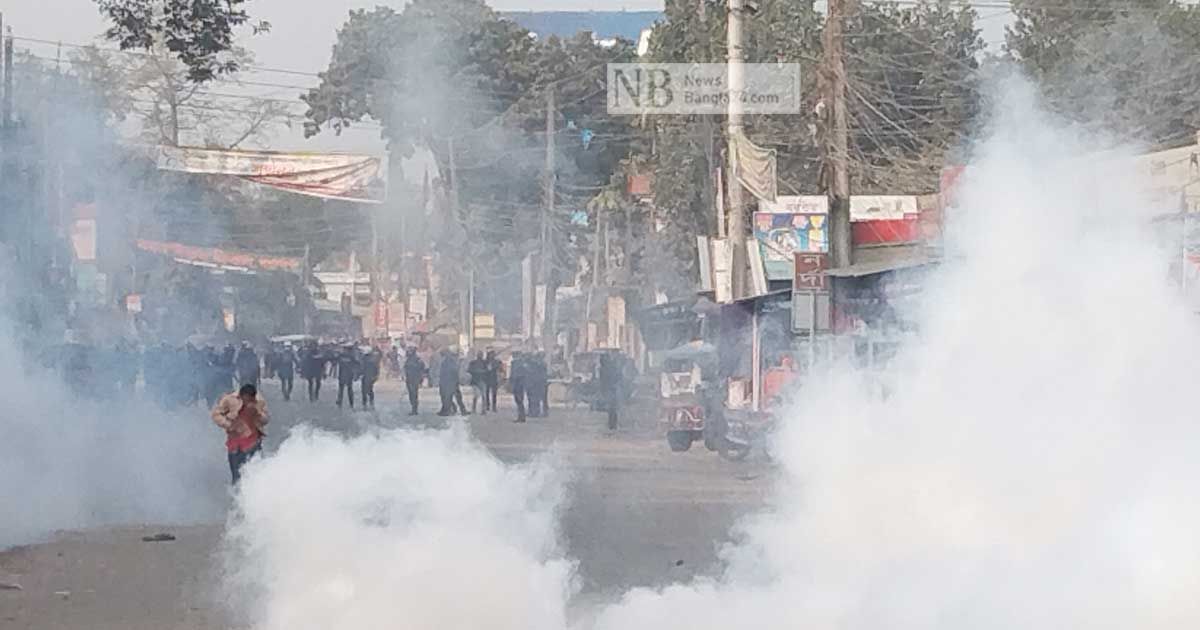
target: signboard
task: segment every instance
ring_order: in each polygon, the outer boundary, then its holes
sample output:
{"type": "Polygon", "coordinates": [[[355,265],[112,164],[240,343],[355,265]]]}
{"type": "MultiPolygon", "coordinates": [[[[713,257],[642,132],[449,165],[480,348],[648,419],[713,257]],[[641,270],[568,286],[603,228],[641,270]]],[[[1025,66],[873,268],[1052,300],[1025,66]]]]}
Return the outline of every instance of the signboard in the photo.
{"type": "Polygon", "coordinates": [[[385,300],[377,299],[374,305],[374,321],[376,333],[380,333],[387,334],[390,319],[389,314],[389,305],[385,300]]]}
{"type": "Polygon", "coordinates": [[[828,289],[828,278],[825,273],[829,266],[828,254],[807,254],[797,253],[794,259],[794,278],[792,302],[792,327],[794,332],[812,334],[829,331],[831,327],[831,308],[830,293],[828,289]]]}
{"type": "Polygon", "coordinates": [[[547,287],[543,284],[537,284],[534,290],[534,308],[532,328],[534,338],[542,338],[546,314],[546,307],[547,287]]]}
{"type": "Polygon", "coordinates": [[[816,333],[827,332],[831,330],[831,314],[830,295],[828,292],[799,290],[793,292],[792,301],[792,328],[794,333],[816,333]]]}
{"type": "Polygon", "coordinates": [[[713,239],[711,243],[712,247],[712,255],[713,279],[716,303],[727,303],[732,301],[732,245],[727,239],[713,239]]]}
{"type": "Polygon", "coordinates": [[[758,241],[753,238],[748,238],[745,243],[750,271],[753,291],[753,295],[757,296],[764,295],[768,292],[769,287],[761,252],[758,246],[758,241]]]}
{"type": "Polygon", "coordinates": [[[625,304],[624,298],[620,296],[610,296],[607,300],[607,337],[605,347],[616,349],[622,348],[622,343],[626,321],[625,304]]]}
{"type": "Polygon", "coordinates": [[[410,320],[414,318],[416,322],[423,322],[427,316],[427,290],[422,288],[413,288],[409,290],[409,298],[408,309],[410,320]]]}
{"type": "Polygon", "coordinates": [[[77,219],[70,224],[70,238],[76,260],[80,262],[94,262],[96,258],[97,227],[95,219],[77,219]]]}
{"type": "Polygon", "coordinates": [[[295,153],[209,149],[204,148],[159,146],[157,161],[158,169],[199,174],[229,175],[271,187],[310,196],[364,203],[382,203],[387,197],[387,171],[383,158],[363,155],[343,154],[295,153]]]}
{"type": "Polygon", "coordinates": [[[825,272],[828,268],[828,254],[807,254],[797,253],[794,257],[794,289],[798,291],[803,290],[816,290],[823,291],[828,289],[825,272]]]}
{"type": "Polygon", "coordinates": [[[850,199],[853,243],[857,245],[892,243],[911,243],[921,239],[920,212],[921,207],[917,196],[855,196],[850,199]]]}
{"type": "Polygon", "coordinates": [[[766,201],[759,201],[759,211],[772,214],[828,214],[829,205],[827,195],[799,195],[797,196],[778,196],[774,202],[766,201]]]}
{"type": "Polygon", "coordinates": [[[128,294],[125,299],[125,307],[127,312],[134,313],[140,313],[143,311],[142,298],[141,294],[128,294]]]}
{"type": "Polygon", "coordinates": [[[474,337],[477,339],[486,339],[488,340],[496,338],[495,316],[491,313],[476,313],[473,320],[474,330],[474,337]]]}
{"type": "Polygon", "coordinates": [[[393,335],[407,331],[407,310],[404,302],[396,297],[389,303],[388,313],[389,317],[388,322],[388,332],[393,335]]]}
{"type": "Polygon", "coordinates": [[[709,243],[708,237],[703,235],[697,235],[697,246],[701,291],[709,292],[714,290],[713,281],[713,272],[711,262],[711,249],[709,243]]]}
{"type": "Polygon", "coordinates": [[[522,271],[522,282],[521,286],[522,296],[522,338],[527,339],[532,338],[534,331],[533,324],[534,300],[533,277],[533,263],[531,255],[527,255],[522,261],[521,267],[522,271]]]}
{"type": "Polygon", "coordinates": [[[918,213],[917,196],[909,195],[902,196],[856,195],[850,197],[850,207],[851,221],[902,220],[918,213]]]}
{"type": "Polygon", "coordinates": [[[799,253],[826,253],[828,249],[828,227],[827,216],[822,214],[783,214],[759,212],[754,214],[754,236],[758,243],[766,275],[769,280],[788,280],[793,278],[794,254],[799,253]]]}

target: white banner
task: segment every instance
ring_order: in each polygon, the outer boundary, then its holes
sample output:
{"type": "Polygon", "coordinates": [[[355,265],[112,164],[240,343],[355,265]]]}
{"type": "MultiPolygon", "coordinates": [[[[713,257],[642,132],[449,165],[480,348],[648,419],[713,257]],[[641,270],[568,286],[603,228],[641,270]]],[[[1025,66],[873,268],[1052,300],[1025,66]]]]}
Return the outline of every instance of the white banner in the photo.
{"type": "Polygon", "coordinates": [[[426,289],[416,288],[409,289],[409,297],[408,312],[411,317],[415,317],[417,322],[424,321],[427,317],[428,295],[426,289]]]}
{"type": "Polygon", "coordinates": [[[919,211],[916,196],[865,196],[860,195],[850,197],[850,212],[852,221],[897,220],[903,220],[908,215],[916,215],[919,211]]]}
{"type": "Polygon", "coordinates": [[[712,259],[715,299],[717,303],[727,303],[732,301],[732,244],[726,239],[713,239],[711,243],[712,249],[712,259]]]}
{"type": "Polygon", "coordinates": [[[235,176],[264,185],[305,195],[366,203],[381,203],[387,198],[387,171],[384,158],[362,155],[342,154],[288,153],[257,151],[222,150],[190,147],[159,146],[157,164],[159,170],[235,176]]]}
{"type": "Polygon", "coordinates": [[[791,196],[778,196],[774,202],[759,200],[759,212],[778,214],[828,214],[828,197],[824,195],[795,195],[791,196]]]}

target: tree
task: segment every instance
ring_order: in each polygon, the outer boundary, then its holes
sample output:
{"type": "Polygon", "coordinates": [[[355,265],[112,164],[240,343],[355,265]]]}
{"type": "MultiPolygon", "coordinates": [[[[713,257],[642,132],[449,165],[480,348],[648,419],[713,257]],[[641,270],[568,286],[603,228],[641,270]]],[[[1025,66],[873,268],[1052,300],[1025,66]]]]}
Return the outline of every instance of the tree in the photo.
{"type": "MultiPolygon", "coordinates": [[[[283,122],[287,123],[290,110],[286,102],[232,94],[214,93],[203,85],[189,80],[187,67],[159,45],[146,53],[136,54],[106,51],[89,45],[72,54],[72,62],[80,76],[102,98],[113,118],[120,123],[133,118],[138,124],[140,138],[147,143],[174,146],[201,146],[230,149],[265,139],[283,122]]],[[[249,63],[253,56],[243,49],[234,49],[229,53],[241,63],[249,63]]],[[[236,86],[236,78],[229,81],[236,86]]]]}
{"type": "Polygon", "coordinates": [[[1200,99],[1195,98],[1200,81],[1200,12],[1196,7],[1167,0],[1103,0],[1083,6],[1066,7],[1042,0],[1019,0],[1013,4],[1016,20],[1006,33],[1006,51],[1037,84],[1051,110],[1091,130],[1114,136],[1119,141],[1164,145],[1191,142],[1200,123],[1200,99]]]}
{"type": "Polygon", "coordinates": [[[973,131],[980,106],[979,58],[985,46],[975,25],[975,11],[968,5],[953,4],[947,0],[905,6],[887,3],[864,3],[847,22],[848,50],[849,107],[852,118],[851,152],[854,159],[852,187],[861,192],[885,194],[932,192],[938,189],[940,171],[950,152],[960,147],[973,131]]]}
{"type": "MultiPolygon", "coordinates": [[[[724,117],[698,115],[654,116],[645,121],[641,160],[654,176],[654,245],[648,248],[646,268],[653,290],[665,290],[672,298],[691,292],[699,277],[695,236],[716,234],[715,170],[724,166],[724,117]]],[[[811,112],[819,98],[815,60],[819,57],[820,19],[809,1],[764,0],[755,14],[745,21],[744,56],[747,63],[791,62],[801,64],[803,112],[811,112]]],[[[650,61],[724,63],[726,56],[727,3],[719,0],[704,0],[697,11],[696,2],[677,0],[666,3],[664,19],[655,26],[650,44],[650,61]]],[[[756,143],[776,149],[779,162],[779,189],[783,194],[815,193],[819,191],[819,158],[815,135],[806,116],[748,115],[745,120],[747,133],[756,143]]]]}
{"type": "MultiPolygon", "coordinates": [[[[119,44],[122,50],[139,50],[151,51],[160,46],[164,47],[186,67],[188,80],[197,83],[208,82],[220,75],[235,73],[240,67],[240,62],[232,53],[234,49],[234,30],[238,27],[250,23],[250,17],[243,7],[248,0],[95,0],[101,12],[112,23],[105,34],[106,38],[119,44]]],[[[254,33],[269,31],[269,23],[262,21],[252,25],[254,33]]]]}
{"type": "MultiPolygon", "coordinates": [[[[857,193],[910,194],[936,190],[939,172],[948,154],[970,134],[979,108],[978,57],[984,46],[975,27],[975,13],[970,7],[939,0],[904,7],[888,3],[859,3],[845,25],[851,123],[851,184],[857,193]]],[[[696,271],[695,236],[716,234],[713,170],[724,165],[724,118],[708,116],[659,116],[647,120],[644,160],[655,176],[656,244],[648,254],[660,258],[649,265],[660,286],[683,293],[695,285],[696,271]]],[[[822,115],[827,109],[822,91],[821,18],[809,1],[762,0],[756,12],[744,19],[746,63],[791,62],[801,66],[802,103],[800,115],[750,115],[745,118],[746,133],[754,142],[777,151],[780,194],[823,194],[822,115]]],[[[649,55],[654,62],[725,62],[726,54],[727,3],[717,0],[675,0],[667,2],[665,14],[653,31],[649,55]]]]}
{"type": "Polygon", "coordinates": [[[486,261],[475,268],[477,284],[513,280],[521,258],[539,250],[544,221],[553,246],[551,269],[559,281],[571,274],[578,240],[567,217],[608,181],[614,169],[628,154],[628,123],[607,117],[604,84],[606,62],[633,59],[632,42],[601,46],[589,33],[566,39],[537,40],[521,27],[491,11],[481,0],[416,0],[399,12],[383,6],[372,11],[354,11],[339,31],[329,68],[321,74],[321,84],[302,97],[309,106],[308,135],[330,129],[336,132],[367,118],[380,122],[394,160],[428,150],[439,165],[432,184],[441,191],[439,212],[411,216],[406,229],[429,235],[430,252],[454,260],[440,265],[443,287],[465,287],[466,261],[486,261]],[[548,90],[555,92],[557,198],[561,211],[544,217],[545,123],[548,90]]]}

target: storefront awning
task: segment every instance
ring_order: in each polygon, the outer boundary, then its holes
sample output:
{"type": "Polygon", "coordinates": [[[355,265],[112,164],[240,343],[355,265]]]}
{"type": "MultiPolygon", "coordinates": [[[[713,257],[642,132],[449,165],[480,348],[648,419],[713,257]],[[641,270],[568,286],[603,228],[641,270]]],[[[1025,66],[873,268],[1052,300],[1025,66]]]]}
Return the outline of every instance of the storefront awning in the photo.
{"type": "Polygon", "coordinates": [[[845,267],[826,270],[825,274],[830,277],[839,278],[855,278],[879,274],[887,272],[920,267],[928,265],[937,264],[936,260],[928,258],[914,258],[908,259],[877,261],[858,263],[845,267]]]}

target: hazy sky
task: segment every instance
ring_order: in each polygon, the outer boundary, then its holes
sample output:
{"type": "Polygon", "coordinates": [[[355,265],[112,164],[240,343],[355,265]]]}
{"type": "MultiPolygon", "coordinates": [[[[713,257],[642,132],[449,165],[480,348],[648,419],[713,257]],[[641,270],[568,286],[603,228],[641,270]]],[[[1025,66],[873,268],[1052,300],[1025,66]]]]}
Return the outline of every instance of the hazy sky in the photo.
{"type": "MultiPolygon", "coordinates": [[[[272,30],[267,34],[246,39],[243,43],[255,52],[257,66],[314,73],[326,67],[337,32],[350,9],[371,8],[380,4],[402,7],[405,0],[250,0],[249,7],[256,19],[264,19],[272,23],[272,30]]],[[[14,36],[78,44],[93,43],[105,26],[92,0],[0,0],[5,24],[12,26],[14,36]]],[[[490,4],[499,10],[662,10],[663,0],[491,0],[490,4]]],[[[277,139],[279,149],[302,148],[311,149],[378,150],[378,128],[358,127],[339,139],[323,133],[314,140],[304,141],[297,129],[281,133],[277,139]]],[[[254,96],[295,99],[301,88],[316,84],[316,77],[272,73],[244,73],[245,80],[283,84],[293,87],[258,91],[254,96]]],[[[999,41],[1009,14],[1007,10],[985,10],[980,10],[983,37],[990,42],[999,41]]],[[[17,41],[18,48],[27,48],[39,56],[54,57],[55,45],[17,41]]]]}
{"type": "MultiPolygon", "coordinates": [[[[311,71],[321,69],[327,61],[336,30],[344,21],[349,10],[380,5],[403,6],[403,0],[252,0],[247,4],[254,17],[268,20],[274,27],[269,34],[253,38],[248,44],[256,52],[260,65],[311,71]]],[[[0,0],[0,10],[4,13],[5,23],[14,26],[14,35],[27,37],[79,43],[89,41],[105,28],[92,0],[0,0]]],[[[491,0],[490,4],[498,10],[662,10],[663,0],[491,0]]]]}
{"type": "MultiPolygon", "coordinates": [[[[265,19],[273,25],[268,34],[248,38],[242,43],[255,52],[257,66],[316,73],[327,65],[337,29],[344,23],[349,10],[387,5],[399,8],[405,4],[404,0],[251,0],[248,7],[255,19],[265,19]]],[[[5,26],[12,26],[14,36],[76,44],[93,43],[106,26],[92,0],[0,0],[5,26]]],[[[380,147],[378,128],[358,127],[339,138],[324,133],[311,140],[303,140],[298,128],[281,132],[276,138],[276,149],[375,151],[380,147]]],[[[499,10],[662,10],[663,0],[492,0],[488,3],[499,10]]],[[[244,73],[245,80],[276,83],[301,87],[315,85],[318,79],[293,74],[261,73],[244,73]]],[[[55,45],[18,41],[17,48],[28,48],[37,56],[54,57],[55,45]]],[[[258,91],[255,96],[292,99],[302,90],[293,88],[258,91]]]]}

